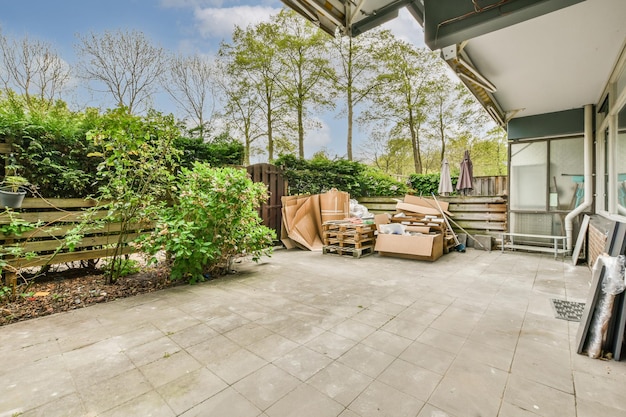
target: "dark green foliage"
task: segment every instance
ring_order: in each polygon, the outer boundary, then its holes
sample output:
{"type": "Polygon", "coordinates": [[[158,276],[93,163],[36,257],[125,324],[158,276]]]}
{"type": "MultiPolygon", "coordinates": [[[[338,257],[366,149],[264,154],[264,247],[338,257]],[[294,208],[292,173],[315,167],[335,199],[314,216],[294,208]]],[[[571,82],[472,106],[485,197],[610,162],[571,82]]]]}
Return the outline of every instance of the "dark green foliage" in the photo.
{"type": "Polygon", "coordinates": [[[333,188],[350,193],[350,197],[375,196],[395,196],[404,194],[408,191],[406,185],[397,181],[385,174],[361,163],[341,159],[333,161],[322,157],[316,157],[309,161],[300,159],[293,155],[281,155],[274,163],[283,168],[289,184],[289,194],[317,194],[325,192],[333,188]]]}
{"type": "Polygon", "coordinates": [[[82,112],[71,112],[64,102],[44,103],[40,106],[31,105],[28,110],[22,97],[6,92],[0,99],[0,137],[13,142],[15,151],[8,163],[19,168],[16,174],[24,177],[36,186],[40,195],[47,198],[83,198],[89,196],[98,196],[100,187],[104,184],[98,174],[98,167],[102,160],[102,142],[108,140],[107,135],[126,135],[129,140],[144,140],[148,143],[159,139],[158,134],[175,132],[174,148],[182,151],[180,165],[190,168],[194,162],[208,162],[211,166],[242,165],[244,150],[243,145],[225,133],[206,143],[201,139],[180,137],[180,130],[172,116],[151,111],[145,116],[131,116],[124,108],[109,110],[101,114],[97,109],[88,109],[82,112]],[[100,132],[99,143],[94,142],[89,132],[100,132]]]}
{"type": "Polygon", "coordinates": [[[174,142],[174,146],[182,152],[180,164],[186,168],[191,168],[194,162],[205,162],[215,167],[234,165],[238,166],[243,164],[244,154],[244,146],[238,141],[232,138],[226,133],[214,138],[211,142],[206,142],[201,138],[178,137],[174,142]]]}
{"type": "Polygon", "coordinates": [[[96,110],[90,109],[82,113],[70,112],[64,102],[59,101],[48,107],[34,108],[27,112],[17,96],[0,101],[0,136],[13,141],[15,152],[13,156],[14,162],[19,168],[18,173],[37,186],[40,194],[46,197],[84,197],[95,193],[97,189],[95,178],[98,162],[86,156],[94,150],[93,144],[86,139],[86,132],[93,128],[98,115],[96,110]]]}
{"type": "MultiPolygon", "coordinates": [[[[436,173],[437,174],[413,174],[409,177],[409,181],[410,185],[415,191],[415,195],[420,195],[427,196],[433,193],[437,195],[439,186],[440,174],[436,173]]],[[[453,187],[456,187],[458,177],[451,177],[453,187]]]]}

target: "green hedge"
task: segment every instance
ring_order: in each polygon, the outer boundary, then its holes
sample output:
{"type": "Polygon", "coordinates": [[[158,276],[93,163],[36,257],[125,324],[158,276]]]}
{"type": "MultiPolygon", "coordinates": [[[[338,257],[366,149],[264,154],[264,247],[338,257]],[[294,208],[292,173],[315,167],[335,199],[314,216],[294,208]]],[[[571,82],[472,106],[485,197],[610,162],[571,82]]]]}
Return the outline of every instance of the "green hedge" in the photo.
{"type": "Polygon", "coordinates": [[[333,188],[347,192],[354,198],[369,196],[395,196],[407,193],[409,189],[406,185],[379,171],[362,163],[341,159],[333,161],[323,158],[315,158],[311,160],[304,160],[291,155],[282,155],[273,163],[283,168],[289,185],[289,194],[317,194],[325,192],[333,188]]]}
{"type": "MultiPolygon", "coordinates": [[[[70,111],[64,102],[59,101],[50,106],[27,109],[20,97],[3,95],[0,99],[0,137],[13,142],[15,151],[13,155],[7,156],[7,163],[19,167],[17,174],[26,178],[37,187],[39,194],[48,198],[80,198],[97,195],[99,186],[97,168],[101,161],[99,146],[95,146],[89,135],[91,131],[122,131],[131,136],[149,141],[166,131],[174,129],[182,134],[175,141],[174,146],[183,152],[179,162],[182,167],[191,167],[194,162],[206,162],[215,167],[243,164],[244,145],[224,134],[207,143],[201,140],[184,137],[174,116],[151,111],[145,116],[128,115],[125,109],[114,109],[101,113],[96,108],[78,112],[70,111]]],[[[106,142],[106,138],[98,137],[99,142],[106,142]]]]}
{"type": "MultiPolygon", "coordinates": [[[[438,191],[440,178],[440,173],[434,174],[411,174],[408,181],[411,187],[415,190],[415,195],[422,195],[427,196],[433,193],[437,195],[438,191]]],[[[453,188],[456,187],[458,177],[451,177],[453,188]]]]}

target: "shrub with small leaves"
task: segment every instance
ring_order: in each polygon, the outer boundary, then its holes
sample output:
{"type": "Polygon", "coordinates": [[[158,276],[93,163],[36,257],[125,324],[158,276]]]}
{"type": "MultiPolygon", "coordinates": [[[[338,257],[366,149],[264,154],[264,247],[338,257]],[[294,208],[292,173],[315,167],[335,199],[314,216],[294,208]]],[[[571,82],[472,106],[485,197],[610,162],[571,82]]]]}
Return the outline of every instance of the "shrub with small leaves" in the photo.
{"type": "Polygon", "coordinates": [[[267,189],[264,184],[252,182],[245,170],[233,168],[210,168],[208,164],[195,163],[192,169],[183,168],[178,177],[177,196],[173,205],[161,209],[156,229],[150,238],[140,244],[142,249],[153,255],[164,248],[171,260],[172,280],[186,280],[191,283],[202,281],[209,276],[218,276],[230,271],[232,260],[239,255],[249,255],[256,261],[263,255],[270,255],[275,235],[274,231],[262,225],[256,209],[267,200],[267,189]]]}

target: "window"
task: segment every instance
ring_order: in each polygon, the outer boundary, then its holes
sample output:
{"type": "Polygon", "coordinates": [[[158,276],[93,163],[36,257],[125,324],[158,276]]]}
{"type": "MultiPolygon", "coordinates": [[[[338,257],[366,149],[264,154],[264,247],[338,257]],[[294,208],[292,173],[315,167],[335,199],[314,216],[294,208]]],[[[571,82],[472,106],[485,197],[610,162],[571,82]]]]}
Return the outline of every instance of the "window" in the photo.
{"type": "Polygon", "coordinates": [[[510,147],[511,156],[510,181],[510,231],[531,234],[564,235],[564,216],[584,201],[584,173],[583,169],[584,145],[583,136],[578,137],[560,138],[512,143],[510,147]]]}

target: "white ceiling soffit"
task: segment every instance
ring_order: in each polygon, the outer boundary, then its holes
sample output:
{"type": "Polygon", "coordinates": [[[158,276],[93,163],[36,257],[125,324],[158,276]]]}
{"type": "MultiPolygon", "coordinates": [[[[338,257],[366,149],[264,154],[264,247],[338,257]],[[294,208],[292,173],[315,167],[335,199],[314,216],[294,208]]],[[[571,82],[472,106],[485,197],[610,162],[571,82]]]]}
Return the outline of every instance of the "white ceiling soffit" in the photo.
{"type": "Polygon", "coordinates": [[[501,111],[501,115],[507,119],[571,109],[598,102],[626,39],[626,0],[587,0],[560,10],[468,40],[464,46],[463,51],[480,74],[496,87],[497,91],[491,94],[501,111]]]}
{"type": "Polygon", "coordinates": [[[355,36],[380,25],[396,17],[401,8],[406,7],[421,25],[423,21],[423,0],[282,0],[286,5],[317,25],[332,36],[337,30],[346,35],[355,36]]]}

